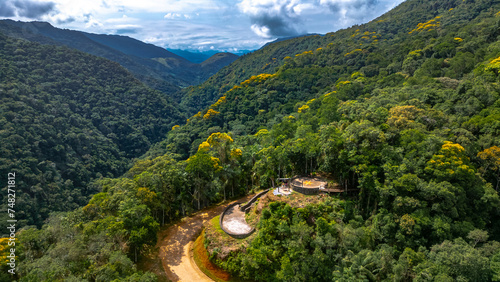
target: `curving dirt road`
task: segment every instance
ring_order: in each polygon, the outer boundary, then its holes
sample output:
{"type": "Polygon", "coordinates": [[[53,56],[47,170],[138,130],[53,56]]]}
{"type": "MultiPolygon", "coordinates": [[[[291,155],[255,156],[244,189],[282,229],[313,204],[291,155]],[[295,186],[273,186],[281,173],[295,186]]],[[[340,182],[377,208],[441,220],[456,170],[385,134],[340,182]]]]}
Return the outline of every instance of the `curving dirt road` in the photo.
{"type": "MultiPolygon", "coordinates": [[[[205,281],[213,281],[208,277],[197,267],[192,258],[191,247],[192,243],[200,233],[204,225],[207,221],[220,214],[229,203],[209,208],[200,211],[189,217],[184,218],[181,222],[170,227],[162,231],[159,235],[159,240],[157,244],[159,248],[159,256],[164,269],[168,278],[172,281],[194,281],[198,282],[205,281]]],[[[237,200],[240,202],[244,202],[250,199],[254,195],[250,195],[237,200]]]]}

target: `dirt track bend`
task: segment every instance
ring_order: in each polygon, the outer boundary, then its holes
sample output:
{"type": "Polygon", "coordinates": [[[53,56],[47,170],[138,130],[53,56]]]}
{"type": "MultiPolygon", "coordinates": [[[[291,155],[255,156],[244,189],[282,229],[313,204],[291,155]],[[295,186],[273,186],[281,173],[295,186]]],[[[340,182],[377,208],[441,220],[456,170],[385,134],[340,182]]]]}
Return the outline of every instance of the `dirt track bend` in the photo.
{"type": "MultiPolygon", "coordinates": [[[[194,281],[198,282],[205,281],[213,281],[202,272],[201,272],[192,259],[191,246],[196,237],[201,231],[204,225],[207,221],[220,214],[229,203],[213,207],[202,210],[189,217],[184,218],[181,222],[171,226],[159,234],[160,239],[157,244],[159,248],[159,256],[168,278],[172,281],[194,281]]],[[[250,199],[254,195],[248,195],[235,201],[244,202],[250,199]]]]}

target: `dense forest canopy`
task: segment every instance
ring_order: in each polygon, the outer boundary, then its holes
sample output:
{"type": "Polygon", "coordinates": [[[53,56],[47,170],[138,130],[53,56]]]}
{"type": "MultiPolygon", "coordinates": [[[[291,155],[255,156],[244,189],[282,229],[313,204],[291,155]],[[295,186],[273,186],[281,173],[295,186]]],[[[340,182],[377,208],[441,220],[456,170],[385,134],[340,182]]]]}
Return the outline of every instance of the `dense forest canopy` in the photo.
{"type": "MultiPolygon", "coordinates": [[[[41,225],[51,212],[72,210],[86,203],[97,190],[89,185],[91,179],[102,177],[118,177],[128,169],[130,160],[145,153],[152,144],[163,139],[166,132],[176,123],[184,118],[177,105],[164,95],[146,87],[116,63],[67,48],[42,45],[0,35],[0,110],[1,137],[0,150],[1,154],[0,181],[7,184],[7,172],[17,171],[20,190],[17,201],[19,212],[16,217],[25,225],[41,225]]],[[[4,200],[5,192],[0,199],[4,200]]]]}
{"type": "Polygon", "coordinates": [[[156,233],[160,227],[205,206],[261,188],[269,188],[278,177],[320,172],[330,175],[342,187],[360,190],[355,196],[332,197],[319,204],[295,207],[275,201],[262,211],[255,238],[247,250],[236,252],[222,260],[212,253],[213,260],[227,271],[244,279],[296,281],[315,279],[319,281],[387,280],[408,281],[500,281],[500,200],[498,195],[500,176],[499,78],[500,60],[500,1],[410,0],[372,22],[322,36],[309,36],[274,43],[241,58],[201,85],[182,90],[182,102],[194,115],[175,124],[165,140],[158,143],[121,178],[103,178],[93,184],[98,193],[83,207],[67,213],[53,213],[42,229],[25,229],[20,235],[20,280],[124,280],[154,279],[152,274],[138,271],[133,263],[150,252],[157,240],[156,233]]]}
{"type": "Polygon", "coordinates": [[[0,31],[8,36],[45,44],[70,47],[93,55],[102,57],[118,63],[127,69],[138,79],[150,87],[158,90],[175,99],[181,98],[175,93],[184,87],[201,83],[214,74],[220,69],[234,61],[239,56],[228,53],[217,53],[198,65],[193,63],[160,47],[142,42],[127,36],[98,34],[88,33],[74,30],[62,29],[57,28],[46,22],[35,21],[31,22],[25,22],[9,20],[0,20],[0,31]]]}

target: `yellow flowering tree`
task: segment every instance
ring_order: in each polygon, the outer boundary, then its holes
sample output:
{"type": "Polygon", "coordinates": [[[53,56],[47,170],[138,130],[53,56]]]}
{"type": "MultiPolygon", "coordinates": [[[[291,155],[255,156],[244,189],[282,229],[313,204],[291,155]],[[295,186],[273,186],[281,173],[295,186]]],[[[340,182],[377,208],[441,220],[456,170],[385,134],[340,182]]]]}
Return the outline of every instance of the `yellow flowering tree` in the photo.
{"type": "Polygon", "coordinates": [[[220,97],[217,102],[211,105],[210,107],[215,109],[216,108],[217,108],[222,104],[226,102],[226,97],[225,95],[221,97],[220,97]]]}
{"type": "Polygon", "coordinates": [[[240,149],[232,149],[230,154],[231,156],[231,158],[238,158],[242,156],[242,150],[240,149]]]}
{"type": "Polygon", "coordinates": [[[469,181],[473,180],[475,173],[474,169],[469,165],[470,161],[466,155],[465,148],[459,144],[448,141],[445,141],[438,153],[432,157],[432,158],[427,164],[425,170],[426,172],[431,174],[438,178],[438,180],[451,182],[463,180],[465,181],[469,180],[469,181]]]}
{"type": "Polygon", "coordinates": [[[186,171],[190,174],[191,183],[193,188],[190,193],[197,202],[199,210],[201,207],[201,202],[210,196],[216,196],[218,188],[214,186],[215,184],[213,180],[218,173],[224,174],[226,163],[230,155],[230,151],[229,147],[233,140],[228,134],[218,132],[210,135],[207,139],[199,145],[197,153],[189,158],[187,161],[186,171]]]}
{"type": "Polygon", "coordinates": [[[500,57],[498,57],[492,60],[486,65],[485,70],[488,71],[492,71],[497,75],[498,75],[500,68],[500,57]]]}
{"type": "Polygon", "coordinates": [[[250,78],[240,83],[241,86],[246,87],[251,85],[255,83],[261,83],[265,81],[270,78],[272,78],[276,76],[276,74],[268,74],[264,73],[256,76],[255,75],[250,77],[250,78]]]}
{"type": "Polygon", "coordinates": [[[212,109],[209,109],[206,114],[203,115],[203,119],[207,120],[219,114],[219,112],[212,109]]]}
{"type": "Polygon", "coordinates": [[[308,105],[304,105],[298,108],[298,113],[304,113],[308,111],[310,107],[308,105]]]}
{"type": "Polygon", "coordinates": [[[220,165],[220,160],[210,155],[207,151],[203,150],[199,150],[196,154],[187,159],[186,163],[187,163],[185,170],[190,176],[192,189],[189,192],[197,202],[198,209],[201,209],[201,202],[208,197],[212,187],[213,183],[214,174],[219,171],[222,167],[220,165]]]}
{"type": "Polygon", "coordinates": [[[410,215],[406,214],[404,215],[403,215],[399,221],[399,223],[401,230],[405,232],[407,235],[411,235],[413,233],[413,229],[415,225],[415,219],[410,215]]]}
{"type": "Polygon", "coordinates": [[[389,112],[390,116],[387,121],[387,124],[392,127],[400,129],[407,129],[415,127],[415,120],[424,113],[424,110],[418,108],[414,106],[410,105],[411,106],[396,106],[391,108],[389,112]]]}
{"type": "Polygon", "coordinates": [[[222,163],[226,163],[227,162],[230,149],[230,145],[233,143],[233,139],[226,133],[224,133],[217,132],[211,134],[204,143],[206,143],[209,145],[209,149],[217,151],[217,155],[220,159],[222,163]]]}
{"type": "Polygon", "coordinates": [[[403,63],[402,67],[404,72],[405,73],[409,75],[413,75],[416,69],[419,67],[423,60],[423,57],[422,50],[421,51],[420,49],[409,52],[403,63]]]}
{"type": "Polygon", "coordinates": [[[201,143],[198,148],[198,152],[208,152],[210,148],[210,144],[207,142],[205,141],[201,143]]]}
{"type": "Polygon", "coordinates": [[[236,171],[238,167],[237,163],[242,155],[241,149],[235,148],[231,149],[231,144],[235,141],[226,133],[215,132],[211,134],[207,139],[199,145],[198,152],[208,154],[212,157],[212,159],[218,166],[217,170],[220,174],[223,185],[224,200],[226,197],[226,188],[231,186],[232,193],[234,196],[235,175],[237,175],[236,171]]]}
{"type": "Polygon", "coordinates": [[[10,247],[8,246],[9,238],[0,238],[0,254],[2,259],[0,261],[2,264],[3,265],[7,263],[7,255],[9,255],[9,253],[10,247]]]}
{"type": "Polygon", "coordinates": [[[440,25],[440,20],[439,22],[440,16],[438,16],[424,23],[419,23],[416,28],[409,32],[409,34],[422,32],[423,31],[428,31],[437,29],[440,25]]]}

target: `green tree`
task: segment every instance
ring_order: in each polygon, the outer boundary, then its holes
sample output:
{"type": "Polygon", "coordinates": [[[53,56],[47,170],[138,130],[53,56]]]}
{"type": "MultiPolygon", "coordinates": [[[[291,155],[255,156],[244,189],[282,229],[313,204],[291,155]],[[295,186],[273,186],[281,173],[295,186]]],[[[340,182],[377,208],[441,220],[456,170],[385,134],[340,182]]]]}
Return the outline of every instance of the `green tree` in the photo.
{"type": "Polygon", "coordinates": [[[208,194],[215,191],[211,189],[213,185],[212,179],[215,172],[219,171],[221,168],[219,159],[210,155],[207,151],[208,143],[204,142],[207,144],[201,144],[198,152],[194,155],[189,158],[186,162],[187,164],[185,168],[186,172],[190,174],[192,183],[188,184],[193,188],[189,193],[192,195],[193,199],[197,201],[197,208],[201,210],[201,201],[207,198],[208,194]]]}

